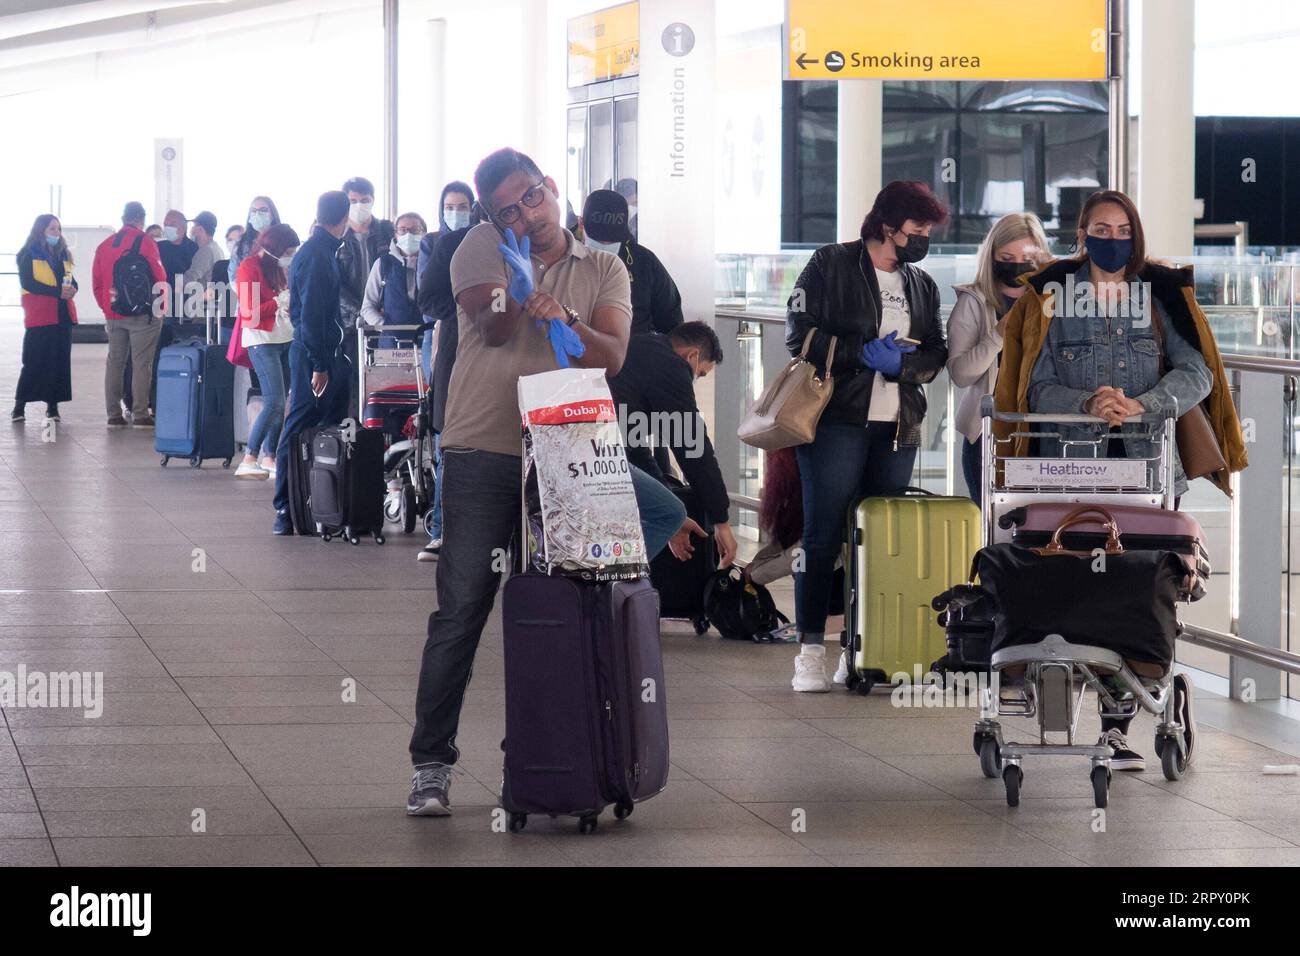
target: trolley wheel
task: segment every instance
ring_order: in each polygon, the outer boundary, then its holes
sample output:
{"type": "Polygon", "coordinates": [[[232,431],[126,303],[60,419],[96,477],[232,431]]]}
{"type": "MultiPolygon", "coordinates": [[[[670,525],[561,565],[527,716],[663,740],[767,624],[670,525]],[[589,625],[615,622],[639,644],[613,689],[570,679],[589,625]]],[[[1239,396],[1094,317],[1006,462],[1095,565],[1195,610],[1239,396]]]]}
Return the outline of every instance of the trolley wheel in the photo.
{"type": "Polygon", "coordinates": [[[855,688],[856,692],[861,696],[866,696],[870,694],[874,687],[875,683],[874,678],[868,674],[859,678],[855,688]]]}
{"type": "Polygon", "coordinates": [[[348,542],[354,546],[358,546],[360,542],[360,537],[354,534],[348,537],[348,542]]]}
{"type": "Polygon", "coordinates": [[[979,756],[981,769],[985,777],[995,780],[1002,768],[1002,763],[1000,753],[1000,747],[995,737],[987,736],[980,742],[979,756]]]}
{"type": "Polygon", "coordinates": [[[223,462],[223,468],[227,469],[231,466],[232,458],[228,457],[223,462]]]}
{"type": "Polygon", "coordinates": [[[414,487],[408,484],[403,487],[400,505],[400,516],[403,533],[410,534],[414,532],[418,516],[416,493],[414,487]]]}
{"type": "Polygon", "coordinates": [[[170,460],[170,456],[164,455],[161,460],[160,467],[166,467],[170,460]]]}
{"type": "Polygon", "coordinates": [[[854,691],[860,682],[860,679],[854,670],[850,667],[847,674],[845,684],[846,689],[851,692],[854,691]]]}
{"type": "Polygon", "coordinates": [[[589,834],[595,832],[598,826],[598,815],[591,815],[580,817],[578,830],[580,834],[589,834]]]}
{"type": "Polygon", "coordinates": [[[702,616],[697,618],[693,621],[693,628],[697,636],[703,636],[709,630],[710,624],[706,617],[702,616]]]}
{"type": "Polygon", "coordinates": [[[383,545],[385,542],[385,536],[381,533],[377,532],[373,534],[374,540],[377,545],[383,545]]]}
{"type": "Polygon", "coordinates": [[[616,804],[614,812],[616,819],[620,820],[624,820],[632,814],[634,808],[634,804],[622,803],[616,804]]]}
{"type": "Polygon", "coordinates": [[[973,732],[973,747],[974,753],[978,756],[981,752],[982,744],[986,736],[977,730],[973,732]]]}
{"type": "Polygon", "coordinates": [[[189,460],[191,468],[197,469],[201,467],[202,461],[200,457],[196,456],[192,456],[189,460]]]}
{"type": "MultiPolygon", "coordinates": [[[[1188,762],[1184,754],[1177,745],[1177,741],[1171,738],[1164,738],[1162,744],[1158,743],[1158,752],[1160,756],[1162,769],[1165,778],[1170,781],[1176,781],[1182,778],[1186,770],[1188,762]]],[[[1158,742],[1162,739],[1157,737],[1158,742]]]]}
{"type": "Polygon", "coordinates": [[[1014,764],[1007,764],[1004,768],[1002,773],[1006,794],[1007,805],[1011,807],[1018,807],[1020,800],[1020,793],[1023,780],[1023,773],[1020,767],[1014,764]]]}
{"type": "Polygon", "coordinates": [[[510,813],[508,821],[508,828],[510,832],[517,833],[523,830],[527,824],[528,816],[526,813],[510,813]]]}
{"type": "Polygon", "coordinates": [[[334,536],[330,533],[325,533],[323,532],[321,536],[323,542],[327,543],[331,541],[334,536]]]}
{"type": "Polygon", "coordinates": [[[1106,808],[1108,804],[1108,793],[1111,776],[1109,768],[1101,765],[1097,765],[1092,768],[1091,779],[1094,795],[1094,803],[1097,808],[1106,808]]]}

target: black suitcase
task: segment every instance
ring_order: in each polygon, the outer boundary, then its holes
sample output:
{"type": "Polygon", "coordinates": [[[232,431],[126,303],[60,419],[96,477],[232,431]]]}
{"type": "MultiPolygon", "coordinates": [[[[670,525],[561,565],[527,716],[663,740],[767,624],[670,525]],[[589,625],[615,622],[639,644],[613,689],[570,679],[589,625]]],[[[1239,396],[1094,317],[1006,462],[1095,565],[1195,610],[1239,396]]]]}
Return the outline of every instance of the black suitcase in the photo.
{"type": "Polygon", "coordinates": [[[711,526],[704,515],[697,496],[690,486],[670,479],[670,487],[685,506],[689,517],[696,521],[707,533],[705,538],[692,537],[693,555],[686,561],[679,561],[667,547],[650,562],[651,582],[660,594],[660,614],[662,618],[691,620],[697,634],[705,634],[710,624],[705,607],[705,591],[718,566],[718,558],[711,526]]]}
{"type": "Polygon", "coordinates": [[[669,764],[666,699],[659,636],[658,595],[647,580],[595,583],[562,576],[523,572],[506,582],[503,599],[504,666],[506,691],[506,730],[502,801],[513,833],[523,829],[529,814],[577,815],[581,833],[594,831],[601,810],[613,803],[618,820],[629,816],[635,803],[654,796],[666,787],[669,764]]]}
{"type": "Polygon", "coordinates": [[[310,505],[312,517],[326,543],[337,535],[357,545],[363,532],[371,534],[377,544],[383,544],[383,501],[385,493],[384,468],[385,437],[380,431],[351,426],[346,430],[339,425],[318,430],[313,438],[310,484],[310,505]]]}
{"type": "Polygon", "coordinates": [[[294,436],[288,457],[288,487],[290,516],[296,535],[315,536],[319,533],[311,512],[311,479],[313,443],[319,429],[310,428],[294,436]]]}

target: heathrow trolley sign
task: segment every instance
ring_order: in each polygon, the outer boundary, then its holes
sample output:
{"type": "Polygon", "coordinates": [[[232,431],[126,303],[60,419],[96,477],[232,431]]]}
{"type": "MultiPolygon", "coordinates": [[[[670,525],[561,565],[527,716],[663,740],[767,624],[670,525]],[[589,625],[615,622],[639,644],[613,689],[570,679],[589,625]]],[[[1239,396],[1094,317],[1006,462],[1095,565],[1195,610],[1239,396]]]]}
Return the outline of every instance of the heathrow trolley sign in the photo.
{"type": "Polygon", "coordinates": [[[876,0],[786,0],[785,79],[796,80],[884,79],[897,80],[1104,80],[1108,78],[1108,0],[1053,0],[1049,3],[1011,4],[995,0],[876,0]]]}

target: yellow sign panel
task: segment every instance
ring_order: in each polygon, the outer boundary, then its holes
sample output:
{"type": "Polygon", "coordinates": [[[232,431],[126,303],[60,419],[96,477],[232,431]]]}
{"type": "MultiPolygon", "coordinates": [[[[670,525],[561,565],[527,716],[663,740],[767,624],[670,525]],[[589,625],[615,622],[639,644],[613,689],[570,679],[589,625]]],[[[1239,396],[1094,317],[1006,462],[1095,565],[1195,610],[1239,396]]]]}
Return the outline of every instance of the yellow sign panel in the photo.
{"type": "Polygon", "coordinates": [[[787,79],[998,80],[1106,80],[1108,44],[1107,0],[1053,0],[1049,3],[1023,4],[994,0],[787,0],[786,37],[786,75],[787,79]]]}
{"type": "Polygon", "coordinates": [[[567,22],[568,84],[570,88],[608,80],[637,75],[639,71],[639,2],[631,2],[571,19],[567,22]]]}

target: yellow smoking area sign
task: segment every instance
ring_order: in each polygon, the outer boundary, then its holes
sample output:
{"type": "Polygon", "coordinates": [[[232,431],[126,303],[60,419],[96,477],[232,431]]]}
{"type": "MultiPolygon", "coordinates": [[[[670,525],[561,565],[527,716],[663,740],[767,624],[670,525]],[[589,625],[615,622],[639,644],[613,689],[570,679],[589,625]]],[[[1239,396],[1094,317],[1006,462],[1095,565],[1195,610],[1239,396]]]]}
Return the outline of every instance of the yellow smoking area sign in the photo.
{"type": "Polygon", "coordinates": [[[567,23],[567,61],[568,87],[572,88],[598,82],[637,75],[639,71],[639,2],[631,2],[570,19],[567,23]]]}
{"type": "Polygon", "coordinates": [[[1032,4],[1009,3],[1004,0],[830,0],[787,0],[785,77],[792,80],[881,79],[904,80],[1105,80],[1108,76],[1108,0],[1061,0],[1032,4]]]}

